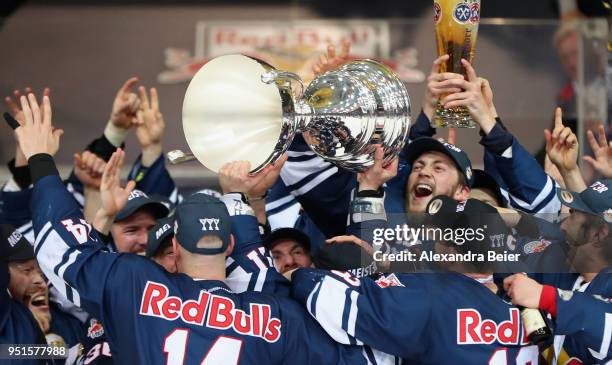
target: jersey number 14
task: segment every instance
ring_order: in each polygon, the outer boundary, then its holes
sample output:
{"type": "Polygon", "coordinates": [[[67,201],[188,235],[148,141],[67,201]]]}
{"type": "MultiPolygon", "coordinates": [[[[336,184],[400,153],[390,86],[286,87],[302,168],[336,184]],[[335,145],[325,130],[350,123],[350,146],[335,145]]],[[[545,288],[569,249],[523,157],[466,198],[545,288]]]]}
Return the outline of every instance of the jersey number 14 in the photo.
{"type": "MultiPolygon", "coordinates": [[[[200,365],[237,365],[240,355],[242,344],[242,340],[221,335],[217,338],[200,363],[200,365]]],[[[165,338],[163,350],[167,355],[166,365],[183,365],[185,360],[185,355],[187,351],[187,344],[189,336],[189,329],[180,328],[173,331],[165,338]]]]}

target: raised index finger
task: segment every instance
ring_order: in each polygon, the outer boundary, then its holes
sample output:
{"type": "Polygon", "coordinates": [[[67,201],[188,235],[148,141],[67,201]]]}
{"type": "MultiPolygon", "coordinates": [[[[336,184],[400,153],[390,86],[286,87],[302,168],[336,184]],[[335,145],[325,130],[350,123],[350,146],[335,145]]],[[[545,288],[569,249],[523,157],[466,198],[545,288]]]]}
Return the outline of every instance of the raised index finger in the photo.
{"type": "Polygon", "coordinates": [[[562,114],[562,109],[559,107],[558,106],[555,110],[555,129],[557,129],[557,127],[563,127],[562,114]]]}

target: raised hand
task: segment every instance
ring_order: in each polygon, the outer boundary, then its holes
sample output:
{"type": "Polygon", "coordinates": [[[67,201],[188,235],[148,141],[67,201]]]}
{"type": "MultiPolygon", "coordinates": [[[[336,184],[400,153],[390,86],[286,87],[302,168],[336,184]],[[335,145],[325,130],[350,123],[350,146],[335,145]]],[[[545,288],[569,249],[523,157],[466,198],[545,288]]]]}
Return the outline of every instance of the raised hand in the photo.
{"type": "Polygon", "coordinates": [[[87,187],[99,189],[101,184],[102,176],[106,166],[106,162],[90,151],[85,151],[81,154],[74,154],[74,172],[78,179],[87,187]]]}
{"type": "Polygon", "coordinates": [[[266,193],[274,184],[278,178],[280,174],[282,168],[288,157],[287,154],[284,154],[272,164],[272,166],[258,183],[253,186],[246,194],[249,199],[254,198],[260,198],[266,195],[266,193]]]}
{"type": "Polygon", "coordinates": [[[154,87],[150,89],[150,99],[144,86],[140,86],[138,89],[140,101],[140,106],[137,115],[139,125],[136,130],[136,135],[142,148],[144,149],[152,145],[161,143],[162,136],[165,129],[165,122],[159,108],[159,100],[157,91],[154,87]]]}
{"type": "Polygon", "coordinates": [[[488,80],[484,78],[480,77],[479,78],[478,78],[480,82],[481,88],[481,90],[486,103],[490,109],[495,118],[499,117],[498,116],[496,109],[493,102],[493,94],[492,89],[488,80]]]}
{"type": "Polygon", "coordinates": [[[495,125],[496,112],[492,106],[492,93],[488,81],[477,76],[475,70],[467,60],[461,59],[462,63],[466,71],[467,76],[467,80],[455,79],[444,81],[443,83],[445,87],[455,87],[465,90],[446,96],[443,101],[445,108],[450,108],[462,106],[466,107],[474,120],[482,129],[487,135],[495,125]]]}
{"type": "Polygon", "coordinates": [[[219,171],[219,183],[222,189],[223,194],[234,192],[237,192],[247,194],[253,191],[254,188],[262,184],[268,173],[270,173],[275,167],[271,165],[267,166],[261,171],[254,175],[249,175],[250,168],[250,162],[246,161],[235,161],[224,164],[219,171]]]}
{"type": "MultiPolygon", "coordinates": [[[[7,95],[4,99],[5,104],[11,115],[21,124],[23,124],[24,120],[23,112],[20,105],[19,106],[19,101],[22,95],[26,95],[34,92],[31,87],[25,87],[23,94],[20,90],[16,89],[13,92],[13,97],[7,95]]],[[[50,96],[50,88],[46,87],[43,91],[43,96],[50,96]]],[[[38,108],[42,109],[42,103],[38,108]]]]}
{"type": "Polygon", "coordinates": [[[552,133],[547,129],[544,130],[544,135],[546,142],[546,151],[551,161],[555,164],[562,174],[565,172],[577,169],[577,159],[579,147],[576,135],[572,131],[569,127],[565,127],[562,120],[562,110],[558,106],[555,111],[555,121],[552,133]]]}
{"type": "Polygon", "coordinates": [[[347,40],[343,40],[340,46],[340,53],[336,54],[336,49],[335,45],[328,45],[327,52],[320,55],[318,61],[312,66],[312,70],[315,76],[317,76],[326,72],[337,68],[348,60],[351,44],[351,42],[347,40]]]}
{"type": "Polygon", "coordinates": [[[15,134],[21,149],[26,159],[27,160],[34,155],[41,153],[53,155],[58,151],[59,147],[60,138],[63,133],[61,129],[53,129],[52,122],[52,113],[50,99],[47,95],[43,96],[42,108],[39,105],[34,94],[31,93],[26,96],[20,96],[20,102],[23,115],[23,123],[15,130],[15,134]]]}
{"type": "Polygon", "coordinates": [[[377,190],[387,181],[396,176],[398,167],[398,158],[393,159],[392,162],[385,166],[383,165],[384,159],[384,149],[378,144],[374,156],[374,163],[364,171],[358,173],[357,178],[359,185],[359,191],[366,190],[377,190]]]}
{"type": "Polygon", "coordinates": [[[583,160],[590,164],[597,171],[606,178],[612,179],[612,141],[608,142],[606,136],[605,130],[603,125],[598,126],[598,135],[599,143],[592,130],[587,131],[587,138],[593,151],[595,158],[588,156],[583,156],[583,160]]]}
{"type": "Polygon", "coordinates": [[[136,129],[136,135],[142,150],[142,162],[144,166],[149,166],[153,164],[162,153],[162,146],[161,142],[165,128],[165,122],[159,108],[159,99],[157,91],[154,87],[150,89],[150,98],[147,94],[147,90],[144,86],[140,86],[138,90],[140,101],[140,106],[137,113],[138,125],[136,129]]]}
{"type": "Polygon", "coordinates": [[[448,72],[440,73],[440,65],[447,61],[449,59],[449,55],[443,55],[434,60],[430,74],[427,79],[427,84],[422,106],[424,114],[431,120],[433,117],[439,101],[443,95],[450,94],[462,91],[460,88],[453,86],[449,86],[444,81],[453,79],[464,80],[463,75],[448,72]]]}
{"type": "Polygon", "coordinates": [[[138,124],[139,122],[136,115],[139,107],[140,101],[137,95],[131,91],[133,87],[138,81],[138,78],[132,77],[125,82],[118,91],[114,100],[113,103],[110,121],[115,127],[123,129],[128,129],[133,126],[138,124]]]}
{"type": "MultiPolygon", "coordinates": [[[[23,112],[19,104],[19,101],[23,93],[18,89],[13,90],[13,97],[7,95],[4,99],[5,104],[9,112],[16,121],[21,125],[24,123],[24,117],[23,112]]],[[[16,140],[15,163],[15,167],[26,166],[27,164],[27,159],[25,158],[17,140],[16,140]]],[[[23,95],[26,95],[33,92],[31,87],[25,87],[23,95]]],[[[50,96],[50,89],[46,87],[43,91],[43,96],[50,96]]],[[[39,105],[39,108],[42,109],[42,105],[39,105]]]]}
{"type": "Polygon", "coordinates": [[[125,153],[122,149],[117,149],[106,164],[103,171],[100,187],[101,199],[102,205],[100,209],[106,217],[114,217],[119,211],[125,207],[129,195],[135,187],[135,182],[130,180],[123,189],[120,184],[120,175],[123,165],[125,157],[125,153]]]}

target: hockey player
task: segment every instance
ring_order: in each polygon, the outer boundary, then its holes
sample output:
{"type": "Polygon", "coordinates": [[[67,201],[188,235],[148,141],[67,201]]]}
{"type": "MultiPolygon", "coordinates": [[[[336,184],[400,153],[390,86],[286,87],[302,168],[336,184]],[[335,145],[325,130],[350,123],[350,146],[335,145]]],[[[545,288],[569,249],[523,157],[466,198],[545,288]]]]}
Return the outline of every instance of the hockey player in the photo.
{"type": "MultiPolygon", "coordinates": [[[[368,278],[358,279],[346,273],[311,269],[299,269],[292,274],[292,295],[301,302],[335,340],[345,344],[367,344],[387,353],[402,357],[406,363],[433,364],[449,363],[462,364],[536,364],[540,361],[538,347],[530,343],[524,331],[519,309],[497,295],[499,288],[493,282],[490,262],[486,257],[484,261],[474,260],[464,262],[458,259],[453,262],[440,262],[438,266],[443,272],[423,274],[390,274],[375,281],[368,278]]],[[[497,215],[494,208],[471,199],[466,203],[458,203],[445,196],[433,198],[427,209],[435,216],[441,212],[452,211],[460,225],[487,216],[496,224],[489,226],[482,240],[477,239],[458,245],[447,242],[436,242],[435,253],[441,255],[464,254],[470,252],[483,252],[490,247],[490,236],[500,234],[499,229],[505,225],[497,215]]]]}
{"type": "Polygon", "coordinates": [[[557,358],[573,357],[585,363],[608,362],[612,357],[612,349],[610,345],[612,333],[612,309],[609,298],[612,298],[612,226],[612,180],[597,181],[580,194],[563,189],[558,190],[558,199],[572,209],[570,216],[561,222],[561,228],[566,235],[570,249],[568,256],[573,273],[543,274],[532,276],[542,284],[521,274],[517,274],[505,279],[504,285],[515,303],[523,306],[543,309],[551,313],[556,320],[555,333],[559,335],[555,339],[554,353],[557,358]]]}
{"type": "MultiPolygon", "coordinates": [[[[225,284],[225,259],[234,246],[228,210],[220,201],[202,194],[197,194],[184,201],[176,210],[174,247],[179,274],[170,274],[146,258],[133,255],[108,253],[62,184],[53,160],[47,152],[59,145],[59,136],[52,134],[50,100],[45,96],[41,112],[33,95],[28,95],[29,101],[21,99],[26,122],[15,131],[29,164],[34,185],[32,205],[34,227],[36,234],[35,251],[43,272],[74,303],[104,319],[114,358],[120,363],[177,364],[189,363],[258,364],[320,364],[363,363],[362,348],[339,346],[326,336],[317,324],[306,318],[304,311],[289,299],[277,298],[259,293],[234,294],[225,284]],[[310,346],[303,346],[306,337],[310,346]]],[[[105,172],[114,171],[111,175],[118,176],[117,166],[123,157],[123,151],[117,151],[108,163],[105,172]]],[[[126,188],[118,191],[118,198],[126,199],[135,184],[131,181],[126,188]]]]}

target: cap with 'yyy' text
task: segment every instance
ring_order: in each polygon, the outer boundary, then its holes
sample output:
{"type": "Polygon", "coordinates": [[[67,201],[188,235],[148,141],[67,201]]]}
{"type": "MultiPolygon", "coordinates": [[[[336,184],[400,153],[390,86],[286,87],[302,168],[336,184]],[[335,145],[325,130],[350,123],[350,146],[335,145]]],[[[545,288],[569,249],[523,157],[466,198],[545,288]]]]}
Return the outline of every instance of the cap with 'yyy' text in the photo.
{"type": "Polygon", "coordinates": [[[231,224],[230,217],[225,204],[218,199],[208,195],[195,193],[187,198],[177,206],[175,213],[175,218],[174,229],[175,237],[181,247],[192,253],[207,255],[217,255],[225,252],[231,240],[231,224]],[[201,238],[208,235],[216,236],[221,239],[222,243],[219,247],[199,247],[198,244],[201,238]]]}

